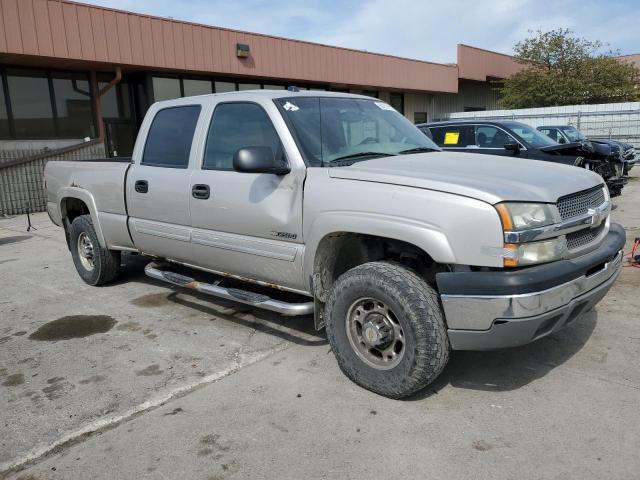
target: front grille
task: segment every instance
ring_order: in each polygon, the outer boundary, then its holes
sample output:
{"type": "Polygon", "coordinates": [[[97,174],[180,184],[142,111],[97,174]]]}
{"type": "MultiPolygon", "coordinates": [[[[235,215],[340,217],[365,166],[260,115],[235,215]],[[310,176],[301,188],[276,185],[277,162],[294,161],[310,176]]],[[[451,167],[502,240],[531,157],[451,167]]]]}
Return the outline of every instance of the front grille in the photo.
{"type": "Polygon", "coordinates": [[[586,214],[589,208],[595,208],[601,205],[605,202],[605,196],[603,187],[599,186],[594,188],[561,197],[557,202],[557,206],[562,219],[564,220],[581,215],[586,214]]]}
{"type": "Polygon", "coordinates": [[[584,246],[590,243],[595,240],[602,232],[605,227],[605,221],[602,224],[595,228],[588,228],[567,234],[566,236],[567,246],[569,250],[573,250],[584,246]]]}

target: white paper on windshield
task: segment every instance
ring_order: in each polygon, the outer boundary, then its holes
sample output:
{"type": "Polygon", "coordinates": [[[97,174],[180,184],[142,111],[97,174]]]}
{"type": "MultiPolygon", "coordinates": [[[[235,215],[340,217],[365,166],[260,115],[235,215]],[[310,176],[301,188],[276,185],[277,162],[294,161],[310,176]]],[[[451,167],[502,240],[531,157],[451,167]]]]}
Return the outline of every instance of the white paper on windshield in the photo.
{"type": "Polygon", "coordinates": [[[383,110],[387,110],[394,111],[394,108],[391,106],[383,102],[375,102],[375,103],[379,108],[383,110]]]}

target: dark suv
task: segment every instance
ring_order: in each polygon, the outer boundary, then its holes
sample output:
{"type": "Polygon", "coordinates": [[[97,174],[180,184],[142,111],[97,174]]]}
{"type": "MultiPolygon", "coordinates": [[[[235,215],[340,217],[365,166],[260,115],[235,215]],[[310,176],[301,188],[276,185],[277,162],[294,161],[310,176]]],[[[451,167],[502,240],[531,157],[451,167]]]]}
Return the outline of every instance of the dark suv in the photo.
{"type": "Polygon", "coordinates": [[[417,124],[420,129],[439,146],[445,150],[506,156],[549,161],[582,167],[593,171],[601,175],[607,183],[611,196],[619,195],[625,183],[623,176],[624,166],[618,155],[612,155],[609,148],[606,152],[596,148],[589,142],[571,142],[560,144],[527,124],[511,121],[456,120],[444,122],[417,124]]]}

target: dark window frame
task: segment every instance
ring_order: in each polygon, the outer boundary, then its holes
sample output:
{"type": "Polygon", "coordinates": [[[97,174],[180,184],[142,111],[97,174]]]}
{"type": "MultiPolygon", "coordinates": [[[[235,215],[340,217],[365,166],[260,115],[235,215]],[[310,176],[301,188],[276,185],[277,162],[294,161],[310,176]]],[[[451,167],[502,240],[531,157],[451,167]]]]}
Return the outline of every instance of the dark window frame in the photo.
{"type": "Polygon", "coordinates": [[[404,92],[389,92],[389,103],[392,107],[393,106],[393,102],[392,97],[396,96],[400,98],[401,102],[401,110],[397,111],[404,116],[405,114],[405,97],[404,92]]]}
{"type": "MultiPolygon", "coordinates": [[[[257,102],[247,101],[239,100],[241,101],[224,101],[216,103],[214,110],[212,111],[206,131],[205,143],[200,164],[200,170],[213,171],[233,171],[233,168],[229,169],[217,168],[209,167],[205,166],[205,162],[209,141],[209,137],[216,111],[220,106],[232,104],[251,105],[256,105],[263,111],[274,130],[275,133],[279,141],[284,160],[289,167],[291,165],[285,149],[284,144],[271,118],[265,108],[257,102]]],[[[274,152],[275,155],[278,152],[274,152]]]]}
{"type": "MultiPolygon", "coordinates": [[[[24,136],[16,134],[13,111],[11,100],[11,94],[7,79],[7,69],[43,72],[43,76],[47,81],[50,106],[52,114],[51,118],[54,126],[54,132],[52,136],[44,138],[42,140],[61,140],[76,139],[81,138],[77,136],[59,135],[60,130],[55,91],[53,81],[56,77],[55,73],[64,74],[73,74],[80,73],[86,76],[86,81],[90,83],[90,79],[89,72],[83,70],[45,69],[34,67],[16,66],[12,65],[2,64],[0,67],[0,76],[2,79],[2,84],[9,131],[9,137],[0,136],[0,140],[35,140],[39,138],[32,136],[24,136]]],[[[95,106],[93,93],[90,88],[89,95],[89,99],[91,106],[91,117],[93,130],[97,131],[95,106]]]]}
{"type": "Polygon", "coordinates": [[[191,155],[191,151],[193,147],[193,142],[195,138],[195,133],[197,129],[203,109],[201,104],[186,104],[184,105],[175,105],[159,109],[155,114],[150,126],[146,134],[145,143],[140,161],[140,165],[159,168],[168,168],[184,170],[189,169],[189,162],[191,155]],[[170,165],[151,163],[145,163],[145,154],[146,154],[149,141],[150,133],[157,118],[160,113],[169,110],[181,108],[185,108],[186,107],[198,107],[198,116],[194,128],[194,132],[191,138],[191,144],[189,148],[189,153],[186,165],[184,166],[170,165]]]}

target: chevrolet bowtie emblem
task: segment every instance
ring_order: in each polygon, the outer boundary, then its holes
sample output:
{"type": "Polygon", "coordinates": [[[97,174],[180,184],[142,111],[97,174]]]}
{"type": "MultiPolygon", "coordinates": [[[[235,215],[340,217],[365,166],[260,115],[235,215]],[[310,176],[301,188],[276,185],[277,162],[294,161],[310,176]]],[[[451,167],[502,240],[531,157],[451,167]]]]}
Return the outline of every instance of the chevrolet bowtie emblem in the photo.
{"type": "Polygon", "coordinates": [[[589,208],[587,213],[592,216],[591,217],[591,223],[592,227],[596,227],[600,225],[604,219],[605,219],[606,215],[605,211],[600,209],[589,208]]]}

